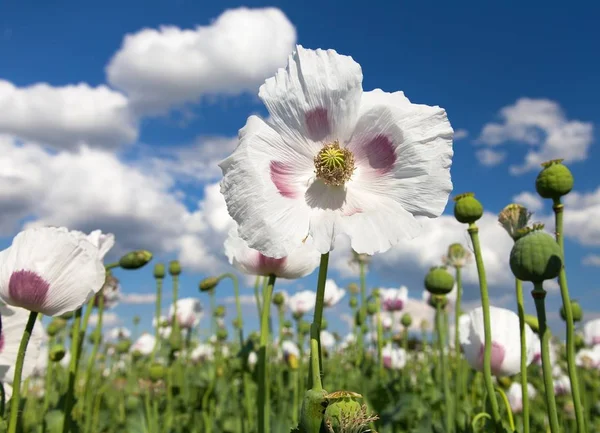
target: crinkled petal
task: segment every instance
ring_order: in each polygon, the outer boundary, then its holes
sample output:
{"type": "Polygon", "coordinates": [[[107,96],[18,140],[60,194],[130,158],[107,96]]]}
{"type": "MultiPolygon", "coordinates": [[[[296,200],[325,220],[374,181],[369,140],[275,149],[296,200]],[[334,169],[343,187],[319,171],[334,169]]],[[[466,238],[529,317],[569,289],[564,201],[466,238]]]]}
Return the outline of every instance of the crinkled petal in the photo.
{"type": "Polygon", "coordinates": [[[298,45],[296,51],[289,57],[287,68],[278,70],[274,77],[266,80],[259,90],[259,96],[266,106],[270,114],[269,124],[287,140],[302,144],[307,154],[314,156],[319,151],[321,143],[336,140],[344,143],[352,133],[360,105],[362,90],[362,71],[360,65],[348,56],[341,55],[333,50],[308,50],[298,45]]]}

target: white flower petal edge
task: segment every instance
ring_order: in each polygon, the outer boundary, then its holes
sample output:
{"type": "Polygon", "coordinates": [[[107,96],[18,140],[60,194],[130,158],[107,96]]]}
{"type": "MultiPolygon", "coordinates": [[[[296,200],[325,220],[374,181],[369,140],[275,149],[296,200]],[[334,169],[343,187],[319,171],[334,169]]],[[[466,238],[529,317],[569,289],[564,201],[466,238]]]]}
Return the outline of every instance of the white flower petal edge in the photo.
{"type": "Polygon", "coordinates": [[[105,282],[106,272],[100,257],[98,248],[87,240],[74,233],[69,233],[66,228],[43,227],[29,229],[21,232],[14,238],[11,246],[0,253],[0,298],[7,304],[32,310],[50,316],[58,316],[78,309],[100,290],[105,282]]]}

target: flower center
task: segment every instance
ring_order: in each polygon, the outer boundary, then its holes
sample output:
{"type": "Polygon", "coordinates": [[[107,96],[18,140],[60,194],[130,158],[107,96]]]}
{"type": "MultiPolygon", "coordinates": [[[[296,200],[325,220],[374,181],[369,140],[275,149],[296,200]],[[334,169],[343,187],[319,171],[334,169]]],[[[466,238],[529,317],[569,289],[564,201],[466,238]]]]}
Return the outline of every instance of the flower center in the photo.
{"type": "Polygon", "coordinates": [[[341,186],[350,179],[355,169],[355,163],[353,154],[348,150],[344,148],[340,148],[338,140],[332,143],[325,145],[314,158],[316,173],[317,178],[322,180],[327,185],[341,186]]]}

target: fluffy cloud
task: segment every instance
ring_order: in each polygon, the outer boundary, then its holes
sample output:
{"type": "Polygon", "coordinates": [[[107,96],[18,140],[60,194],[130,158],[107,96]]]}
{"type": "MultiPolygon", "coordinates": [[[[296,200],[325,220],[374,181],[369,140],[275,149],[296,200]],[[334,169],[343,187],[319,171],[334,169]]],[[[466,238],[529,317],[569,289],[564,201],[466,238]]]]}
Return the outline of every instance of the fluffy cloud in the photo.
{"type": "Polygon", "coordinates": [[[587,266],[593,266],[600,267],[600,255],[590,254],[583,258],[582,263],[583,264],[587,266]]]}
{"type": "Polygon", "coordinates": [[[138,135],[137,124],[130,112],[127,97],[105,86],[93,87],[83,83],[61,87],[53,87],[42,82],[28,87],[18,88],[8,81],[0,80],[0,134],[14,135],[24,141],[34,141],[48,145],[58,149],[75,149],[84,143],[92,147],[114,148],[122,144],[135,141],[138,135]]]}
{"type": "Polygon", "coordinates": [[[152,293],[125,293],[120,296],[119,302],[123,304],[152,304],[156,302],[156,295],[152,293]]]}
{"type": "Polygon", "coordinates": [[[503,152],[490,149],[481,149],[476,152],[476,157],[481,164],[485,166],[493,166],[501,164],[506,158],[506,152],[503,152]]]}
{"type": "Polygon", "coordinates": [[[530,192],[524,191],[513,197],[513,202],[525,206],[530,212],[537,212],[542,211],[544,207],[544,203],[542,198],[538,195],[530,192]]]}
{"type": "Polygon", "coordinates": [[[167,111],[171,107],[198,100],[201,96],[209,94],[238,94],[245,91],[256,92],[260,84],[286,63],[287,57],[293,50],[296,40],[295,28],[281,11],[275,8],[250,9],[240,8],[226,11],[208,26],[199,26],[194,29],[183,29],[173,26],[163,26],[158,29],[145,29],[126,36],[120,49],[109,62],[106,71],[109,82],[129,95],[137,111],[154,113],[167,111]]]}
{"type": "Polygon", "coordinates": [[[520,98],[515,104],[502,108],[499,114],[501,122],[488,123],[483,128],[477,142],[490,146],[496,146],[509,142],[523,142],[532,148],[526,152],[524,163],[511,166],[511,172],[516,175],[539,167],[542,162],[558,158],[563,158],[568,162],[584,161],[588,155],[588,151],[593,139],[593,125],[589,122],[584,122],[577,120],[569,120],[558,103],[545,99],[520,98]]]}
{"type": "Polygon", "coordinates": [[[468,137],[469,133],[466,129],[458,129],[454,131],[454,141],[456,141],[464,139],[468,137]]]}
{"type": "MultiPolygon", "coordinates": [[[[108,327],[120,324],[121,320],[116,313],[108,312],[104,312],[102,318],[102,322],[103,327],[108,327]]],[[[92,314],[89,318],[89,326],[96,326],[98,323],[98,319],[99,319],[97,314],[92,314]]]]}
{"type": "Polygon", "coordinates": [[[600,186],[594,191],[586,193],[572,192],[566,196],[563,201],[565,206],[564,211],[564,224],[565,236],[575,239],[582,245],[591,246],[596,246],[600,245],[600,219],[597,218],[600,213],[600,186]]]}

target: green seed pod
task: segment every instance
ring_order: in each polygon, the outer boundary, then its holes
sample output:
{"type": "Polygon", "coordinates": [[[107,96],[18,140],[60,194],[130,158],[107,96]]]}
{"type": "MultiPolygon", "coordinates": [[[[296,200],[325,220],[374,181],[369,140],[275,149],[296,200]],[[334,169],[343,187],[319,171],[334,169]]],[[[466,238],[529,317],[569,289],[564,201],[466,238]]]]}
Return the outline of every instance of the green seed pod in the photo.
{"type": "Polygon", "coordinates": [[[64,357],[66,353],[66,351],[63,345],[55,345],[50,349],[49,354],[49,359],[53,362],[57,362],[61,361],[64,357]]]}
{"type": "Polygon", "coordinates": [[[465,193],[459,195],[454,198],[455,203],[454,210],[454,216],[460,223],[470,224],[475,222],[481,218],[483,214],[483,205],[475,198],[473,193],[465,193]]]}
{"type": "Polygon", "coordinates": [[[239,330],[243,328],[242,320],[236,317],[232,322],[234,328],[239,330]]]}
{"type": "Polygon", "coordinates": [[[298,321],[302,319],[303,315],[303,313],[298,311],[299,312],[294,312],[292,315],[294,319],[294,320],[298,321]]]}
{"type": "Polygon", "coordinates": [[[157,263],[154,267],[154,272],[153,270],[154,278],[157,279],[164,279],[166,274],[165,265],[164,263],[157,263]]]}
{"type": "Polygon", "coordinates": [[[377,303],[374,301],[368,301],[367,304],[366,308],[367,312],[368,315],[371,316],[377,313],[378,311],[377,303]]]}
{"type": "Polygon", "coordinates": [[[357,307],[358,305],[358,301],[356,297],[355,296],[351,296],[349,300],[349,306],[353,309],[357,307]]]}
{"type": "Polygon", "coordinates": [[[365,323],[366,319],[366,311],[362,308],[358,310],[357,311],[355,315],[355,323],[357,326],[361,326],[365,323]]]}
{"type": "MultiPolygon", "coordinates": [[[[581,321],[583,317],[583,313],[582,309],[580,305],[577,301],[573,300],[571,300],[571,308],[572,312],[573,320],[575,323],[581,321]]],[[[560,311],[560,315],[563,320],[566,321],[566,316],[564,308],[564,306],[561,306],[560,311]]]]}
{"type": "Polygon", "coordinates": [[[217,339],[220,341],[226,341],[228,337],[228,332],[226,328],[222,327],[216,331],[216,333],[217,339]]]}
{"type": "Polygon", "coordinates": [[[149,371],[149,377],[151,381],[156,382],[165,378],[167,372],[167,368],[163,365],[161,364],[155,363],[150,366],[148,373],[149,371]]]}
{"type": "Polygon", "coordinates": [[[328,402],[326,397],[327,393],[325,390],[318,390],[308,389],[305,394],[300,412],[299,431],[303,433],[320,433],[324,415],[328,402]]]}
{"type": "Polygon", "coordinates": [[[215,277],[208,277],[204,279],[199,283],[199,288],[201,292],[207,292],[211,291],[216,288],[219,282],[219,279],[215,277]]]}
{"type": "Polygon", "coordinates": [[[67,312],[61,315],[60,318],[66,321],[67,321],[74,317],[74,313],[72,310],[71,312],[67,312]]]}
{"type": "Polygon", "coordinates": [[[561,248],[552,236],[539,230],[543,226],[536,226],[523,236],[516,241],[511,251],[510,258],[510,266],[515,277],[523,281],[527,281],[536,283],[555,278],[558,276],[562,267],[562,255],[561,248]]]}
{"type": "Polygon", "coordinates": [[[128,352],[132,344],[131,340],[127,339],[122,339],[117,342],[115,346],[115,349],[118,354],[124,354],[128,352]]]}
{"type": "Polygon", "coordinates": [[[169,262],[168,270],[170,275],[173,276],[178,276],[182,273],[180,262],[176,260],[174,260],[169,262]]]}
{"type": "Polygon", "coordinates": [[[334,392],[326,396],[329,402],[325,412],[325,423],[333,433],[340,433],[350,431],[356,431],[363,432],[363,428],[367,428],[368,422],[364,424],[364,415],[362,405],[355,399],[363,397],[361,395],[353,392],[345,391],[334,392]]]}
{"type": "Polygon", "coordinates": [[[47,328],[47,332],[50,337],[54,337],[60,333],[66,326],[67,322],[65,319],[57,317],[57,318],[52,319],[47,328]]]}
{"type": "Polygon", "coordinates": [[[321,330],[326,330],[328,326],[328,323],[325,317],[323,317],[321,323],[321,330]]]}
{"type": "Polygon", "coordinates": [[[412,318],[410,314],[408,313],[406,313],[402,315],[401,319],[401,323],[403,327],[407,328],[411,326],[412,322],[412,318]]]}
{"type": "Polygon", "coordinates": [[[286,319],[283,324],[283,327],[286,328],[291,329],[293,325],[292,322],[288,319],[286,319]]]}
{"type": "Polygon", "coordinates": [[[446,296],[444,295],[434,295],[432,294],[429,299],[429,305],[434,308],[437,308],[438,306],[442,309],[444,309],[447,305],[448,301],[446,296]]]}
{"type": "Polygon", "coordinates": [[[274,305],[278,306],[279,307],[285,304],[285,296],[282,292],[278,292],[273,295],[273,299],[272,300],[274,305]]]}
{"type": "Polygon", "coordinates": [[[151,261],[152,257],[153,257],[152,253],[146,250],[136,250],[128,253],[121,257],[119,261],[119,266],[123,269],[131,270],[135,270],[141,268],[151,261]]]}
{"type": "Polygon", "coordinates": [[[532,330],[536,333],[540,332],[539,331],[539,323],[537,317],[532,315],[526,314],[525,313],[524,319],[525,323],[529,325],[532,330]]]}
{"type": "Polygon", "coordinates": [[[585,346],[585,341],[583,336],[579,334],[576,334],[574,343],[576,351],[578,351],[584,348],[585,346]]]}
{"type": "Polygon", "coordinates": [[[563,159],[559,159],[542,163],[543,170],[538,175],[536,182],[536,190],[541,197],[548,199],[558,200],[563,196],[567,194],[572,190],[574,183],[574,178],[568,167],[562,164],[563,159]]]}
{"type": "Polygon", "coordinates": [[[350,283],[348,286],[348,290],[350,294],[355,295],[359,293],[360,293],[360,287],[355,283],[350,283]]]}
{"type": "Polygon", "coordinates": [[[220,318],[221,318],[225,317],[226,313],[226,309],[224,305],[220,305],[215,308],[214,313],[213,313],[215,317],[220,318]]]}
{"type": "Polygon", "coordinates": [[[436,295],[445,295],[451,292],[454,286],[454,277],[447,271],[445,267],[435,267],[430,270],[426,276],[424,281],[425,287],[431,294],[436,295]]]}

